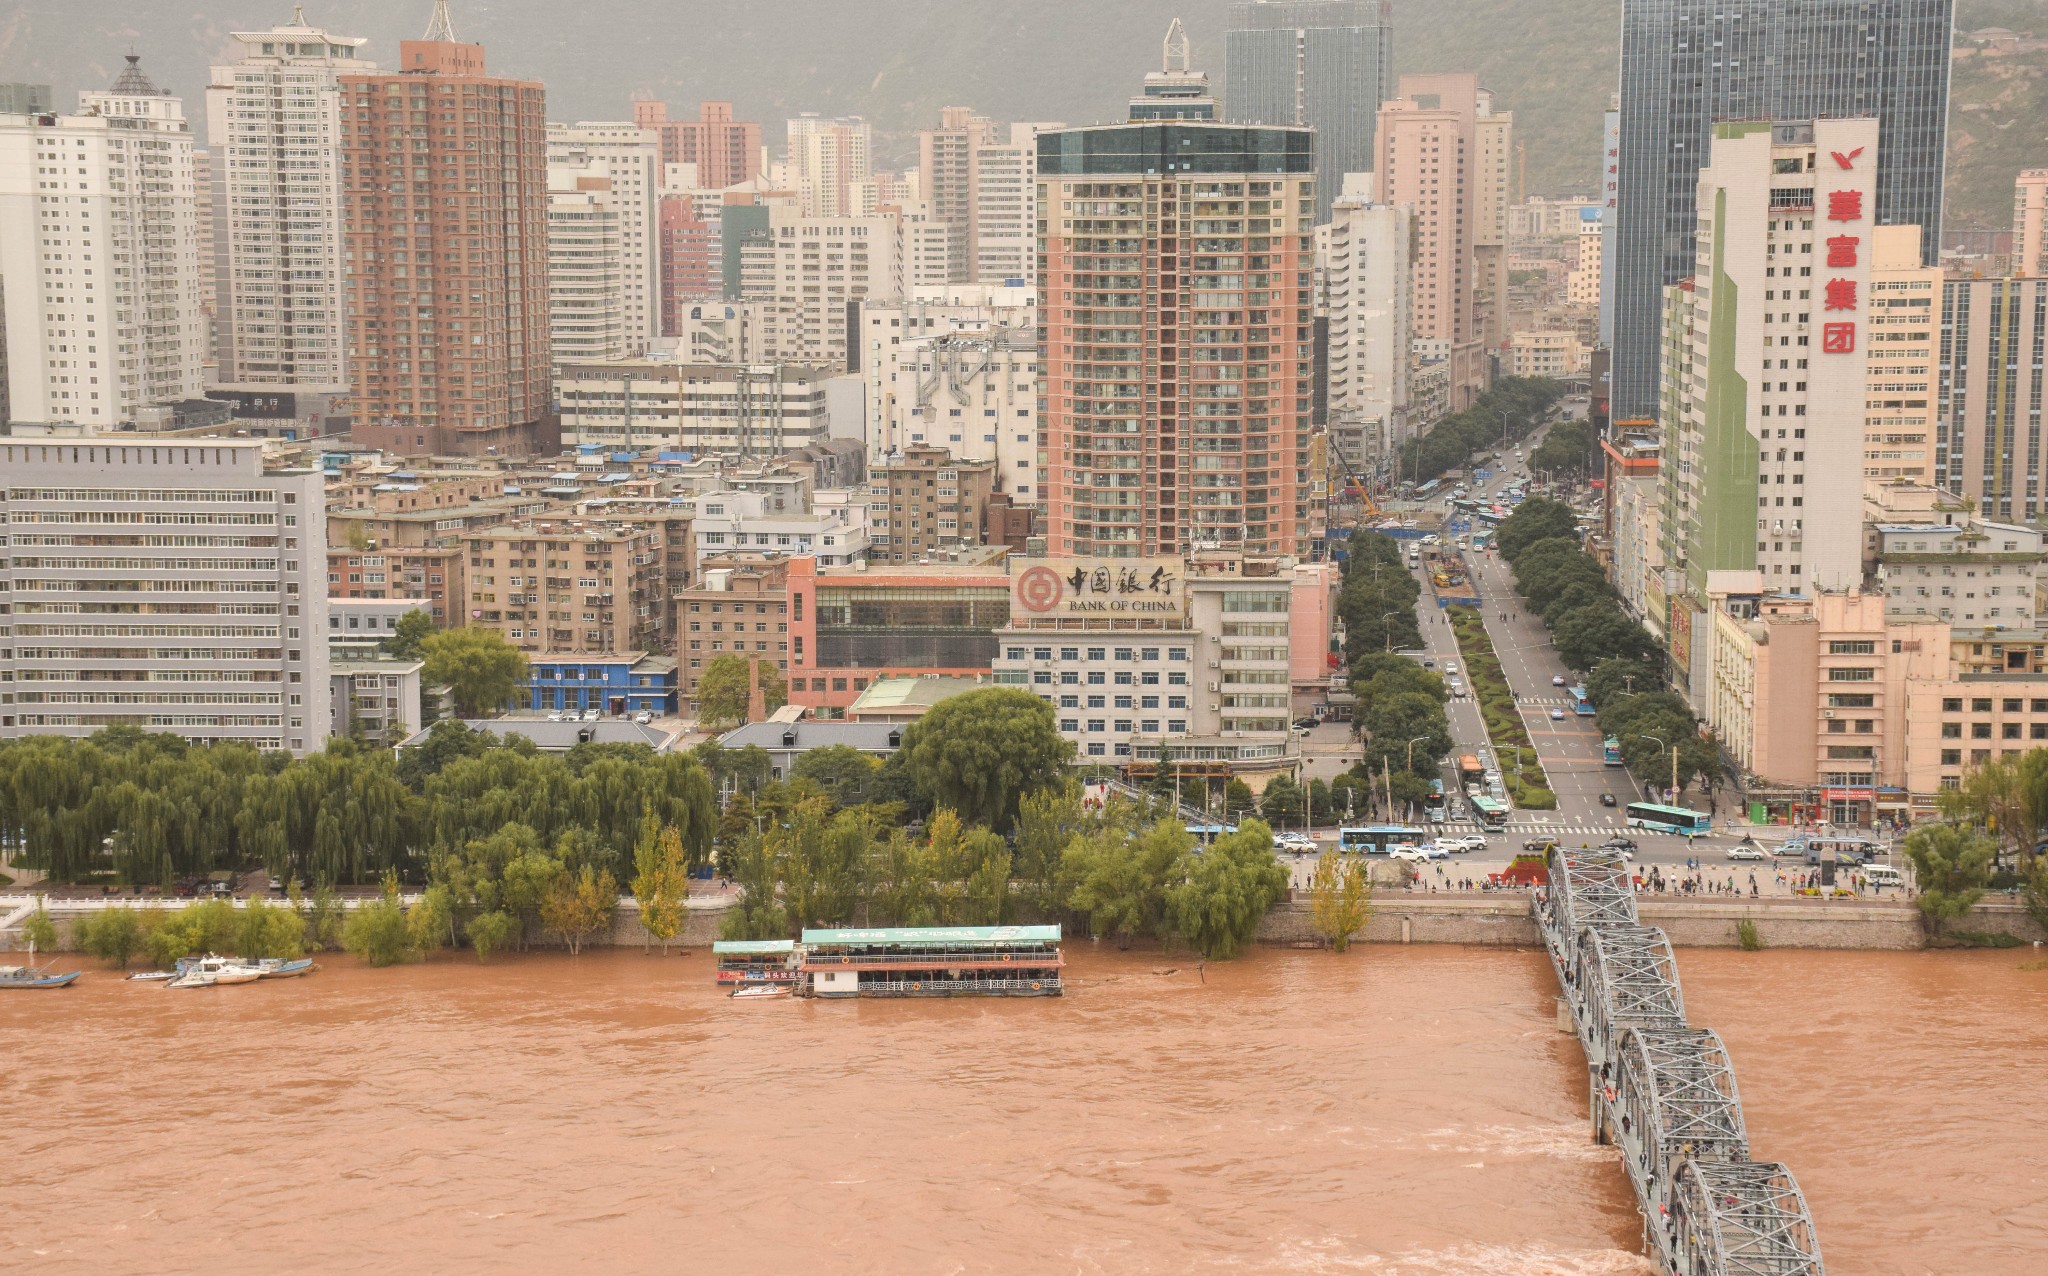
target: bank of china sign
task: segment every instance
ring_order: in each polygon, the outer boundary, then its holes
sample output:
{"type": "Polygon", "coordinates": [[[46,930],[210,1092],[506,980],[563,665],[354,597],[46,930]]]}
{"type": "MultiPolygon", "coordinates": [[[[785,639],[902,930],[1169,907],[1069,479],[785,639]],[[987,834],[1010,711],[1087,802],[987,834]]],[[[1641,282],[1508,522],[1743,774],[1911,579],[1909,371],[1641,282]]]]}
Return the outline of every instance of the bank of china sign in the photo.
{"type": "Polygon", "coordinates": [[[1185,592],[1182,579],[1183,565],[1178,559],[1099,559],[1095,558],[1010,559],[1012,623],[1044,619],[1117,617],[1181,620],[1185,618],[1185,592]]]}

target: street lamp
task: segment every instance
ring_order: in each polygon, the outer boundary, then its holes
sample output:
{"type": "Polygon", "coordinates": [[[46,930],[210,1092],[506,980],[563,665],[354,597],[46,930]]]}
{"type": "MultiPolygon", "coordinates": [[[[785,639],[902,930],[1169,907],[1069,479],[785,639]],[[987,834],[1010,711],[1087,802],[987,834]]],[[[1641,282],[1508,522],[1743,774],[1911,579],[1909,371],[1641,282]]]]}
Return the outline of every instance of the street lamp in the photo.
{"type": "Polygon", "coordinates": [[[1386,653],[1391,653],[1391,626],[1385,624],[1385,622],[1403,613],[1397,612],[1384,613],[1382,617],[1385,639],[1385,649],[1386,653]]]}
{"type": "Polygon", "coordinates": [[[1408,741],[1406,751],[1407,761],[1405,769],[1413,774],[1412,764],[1413,760],[1413,744],[1431,738],[1428,736],[1414,738],[1408,741]]]}
{"type": "MultiPolygon", "coordinates": [[[[1672,777],[1669,800],[1675,804],[1676,798],[1678,771],[1678,750],[1677,745],[1673,744],[1668,746],[1671,750],[1672,764],[1672,777]]],[[[1655,740],[1661,748],[1667,747],[1665,741],[1658,737],[1642,732],[1640,737],[1655,740]]]]}

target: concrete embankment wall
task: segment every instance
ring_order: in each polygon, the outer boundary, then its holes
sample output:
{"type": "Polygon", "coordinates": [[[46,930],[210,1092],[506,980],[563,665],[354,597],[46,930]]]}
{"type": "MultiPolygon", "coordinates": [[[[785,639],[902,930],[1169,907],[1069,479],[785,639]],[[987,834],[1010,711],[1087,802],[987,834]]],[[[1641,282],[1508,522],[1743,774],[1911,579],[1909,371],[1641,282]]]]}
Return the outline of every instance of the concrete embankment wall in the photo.
{"type": "MultiPolygon", "coordinates": [[[[1644,925],[1663,927],[1675,947],[1737,947],[1737,923],[1746,918],[1755,922],[1763,945],[1772,948],[1911,950],[1926,946],[1919,915],[1909,902],[1879,903],[1678,900],[1639,895],[1638,913],[1644,925]]],[[[1525,895],[1413,895],[1397,892],[1379,896],[1360,942],[1539,946],[1542,941],[1525,895]]],[[[1953,929],[2011,935],[2023,942],[2048,942],[2048,937],[2018,903],[1983,902],[1953,929]]],[[[1263,943],[1293,945],[1317,943],[1308,902],[1298,899],[1277,906],[1262,921],[1256,938],[1263,943]]],[[[684,929],[671,946],[706,947],[714,940],[729,904],[700,899],[689,908],[684,929]]],[[[638,948],[649,942],[636,904],[628,898],[620,904],[610,936],[593,937],[591,944],[638,948]]],[[[103,906],[69,900],[52,912],[66,941],[73,921],[103,906]]],[[[20,947],[18,929],[0,933],[0,951],[20,947]]]]}
{"type": "MultiPolygon", "coordinates": [[[[1642,924],[1664,928],[1674,947],[1732,947],[1738,945],[1737,926],[1743,918],[1753,921],[1766,948],[1908,950],[1926,946],[1919,914],[1910,903],[1754,902],[1661,899],[1653,895],[1636,898],[1642,924]]],[[[1368,943],[1431,943],[1540,945],[1541,938],[1525,895],[1459,896],[1393,894],[1376,898],[1373,917],[1360,938],[1368,943]]],[[[2013,936],[2025,942],[2048,940],[2022,906],[2004,901],[1981,903],[1953,929],[2013,936]]],[[[1263,943],[1288,944],[1317,942],[1307,901],[1292,901],[1275,908],[1263,921],[1257,936],[1263,943]]]]}

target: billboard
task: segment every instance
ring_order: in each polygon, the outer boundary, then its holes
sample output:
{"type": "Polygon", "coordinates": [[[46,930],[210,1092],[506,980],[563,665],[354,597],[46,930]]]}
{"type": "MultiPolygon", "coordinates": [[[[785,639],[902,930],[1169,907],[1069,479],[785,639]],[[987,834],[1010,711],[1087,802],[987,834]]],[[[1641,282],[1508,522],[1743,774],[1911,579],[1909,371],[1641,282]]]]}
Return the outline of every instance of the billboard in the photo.
{"type": "Polygon", "coordinates": [[[1184,622],[1186,614],[1183,562],[1174,558],[1054,558],[1032,559],[1010,557],[1011,623],[1053,619],[1140,617],[1184,622]]]}

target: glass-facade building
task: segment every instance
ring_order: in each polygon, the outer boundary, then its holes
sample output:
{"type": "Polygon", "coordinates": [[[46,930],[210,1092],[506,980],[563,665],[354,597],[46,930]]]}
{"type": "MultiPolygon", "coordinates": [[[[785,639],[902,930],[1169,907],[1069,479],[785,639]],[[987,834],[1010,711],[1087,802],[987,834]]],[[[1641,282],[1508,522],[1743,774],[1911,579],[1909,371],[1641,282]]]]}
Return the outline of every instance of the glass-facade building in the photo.
{"type": "Polygon", "coordinates": [[[1624,0],[1617,205],[1612,417],[1655,417],[1659,399],[1663,288],[1694,273],[1697,177],[1708,158],[1711,125],[1717,120],[1875,116],[1884,124],[1876,204],[1879,223],[1921,225],[1925,262],[1938,252],[1953,0],[1624,0]]]}
{"type": "Polygon", "coordinates": [[[1342,191],[1342,174],[1372,169],[1377,111],[1393,90],[1391,7],[1382,0],[1257,0],[1232,4],[1225,39],[1224,118],[1230,122],[1305,125],[1316,129],[1317,223],[1329,221],[1331,203],[1342,191]]]}

